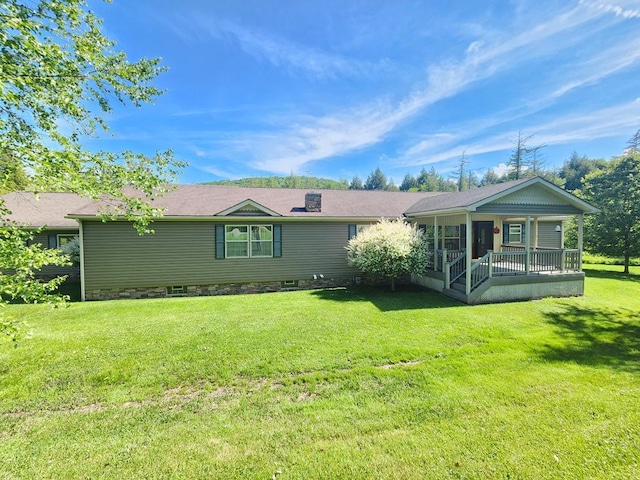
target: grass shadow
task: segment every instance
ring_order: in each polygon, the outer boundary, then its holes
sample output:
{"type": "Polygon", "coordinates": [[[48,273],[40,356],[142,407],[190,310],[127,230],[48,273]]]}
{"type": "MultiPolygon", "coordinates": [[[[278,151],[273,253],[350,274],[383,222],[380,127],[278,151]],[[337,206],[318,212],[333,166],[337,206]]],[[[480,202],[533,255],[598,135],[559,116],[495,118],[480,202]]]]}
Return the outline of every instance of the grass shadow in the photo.
{"type": "Polygon", "coordinates": [[[437,292],[414,285],[398,285],[395,291],[391,291],[389,286],[359,286],[324,289],[314,291],[313,295],[322,300],[336,302],[366,302],[374,304],[382,312],[390,311],[413,310],[435,308],[447,308],[460,306],[460,303],[437,292]]]}
{"type": "Polygon", "coordinates": [[[556,327],[562,341],[556,344],[546,346],[539,352],[544,359],[555,362],[563,362],[572,361],[580,364],[596,366],[605,366],[634,372],[640,370],[640,313],[632,310],[620,308],[615,310],[609,310],[585,308],[574,305],[565,305],[559,310],[543,313],[548,322],[556,327]]]}
{"type": "Polygon", "coordinates": [[[640,275],[630,274],[625,274],[620,271],[602,270],[585,268],[584,270],[586,278],[594,278],[610,280],[633,282],[640,283],[640,275]]]}

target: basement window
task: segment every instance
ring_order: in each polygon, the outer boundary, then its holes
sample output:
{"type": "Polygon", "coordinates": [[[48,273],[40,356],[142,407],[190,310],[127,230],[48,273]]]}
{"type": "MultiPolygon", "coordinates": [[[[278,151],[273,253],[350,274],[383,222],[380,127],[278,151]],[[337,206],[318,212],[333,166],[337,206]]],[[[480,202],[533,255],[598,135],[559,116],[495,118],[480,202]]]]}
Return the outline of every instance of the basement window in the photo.
{"type": "Polygon", "coordinates": [[[186,293],[186,288],[183,284],[179,286],[171,286],[167,287],[167,295],[172,296],[176,296],[185,295],[186,293]]]}

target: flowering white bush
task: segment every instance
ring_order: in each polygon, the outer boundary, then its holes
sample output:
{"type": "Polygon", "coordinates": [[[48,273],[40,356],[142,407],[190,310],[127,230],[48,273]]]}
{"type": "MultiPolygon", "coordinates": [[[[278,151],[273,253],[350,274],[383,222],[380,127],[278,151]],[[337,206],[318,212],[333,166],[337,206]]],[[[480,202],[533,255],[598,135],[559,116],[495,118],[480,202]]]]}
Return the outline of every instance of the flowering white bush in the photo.
{"type": "Polygon", "coordinates": [[[348,252],[347,256],[349,263],[364,272],[382,275],[390,278],[393,291],[395,288],[395,279],[400,276],[415,273],[421,273],[424,269],[429,257],[425,235],[415,227],[408,224],[401,219],[392,220],[382,219],[378,223],[367,227],[350,240],[346,248],[348,252]]]}

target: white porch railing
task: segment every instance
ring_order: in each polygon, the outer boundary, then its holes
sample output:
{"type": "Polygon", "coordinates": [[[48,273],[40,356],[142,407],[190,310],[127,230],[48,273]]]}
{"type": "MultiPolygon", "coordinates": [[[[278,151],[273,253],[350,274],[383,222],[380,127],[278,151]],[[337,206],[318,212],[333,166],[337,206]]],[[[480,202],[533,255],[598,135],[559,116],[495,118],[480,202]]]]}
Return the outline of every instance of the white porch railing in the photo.
{"type": "MultiPolygon", "coordinates": [[[[489,278],[507,275],[527,275],[558,272],[560,273],[581,271],[581,251],[576,249],[546,249],[521,250],[513,251],[489,252],[479,259],[475,261],[470,270],[472,291],[489,278]]],[[[434,270],[443,272],[445,276],[445,287],[450,288],[455,281],[466,274],[466,250],[451,251],[441,250],[434,258],[434,270]],[[438,265],[442,265],[442,269],[435,269],[438,265]]]]}
{"type": "Polygon", "coordinates": [[[465,249],[457,250],[441,249],[437,250],[435,255],[430,256],[426,269],[438,272],[444,272],[444,267],[446,263],[450,263],[454,261],[459,257],[465,255],[466,251],[465,249]]]}

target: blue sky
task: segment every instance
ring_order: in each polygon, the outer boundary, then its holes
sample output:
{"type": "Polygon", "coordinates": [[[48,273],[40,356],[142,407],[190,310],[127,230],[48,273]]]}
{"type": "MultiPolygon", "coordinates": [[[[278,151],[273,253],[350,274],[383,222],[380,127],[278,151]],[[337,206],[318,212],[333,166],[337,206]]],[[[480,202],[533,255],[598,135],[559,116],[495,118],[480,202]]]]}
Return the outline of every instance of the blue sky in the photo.
{"type": "Polygon", "coordinates": [[[95,12],[104,19],[104,30],[132,60],[142,57],[161,57],[169,69],[156,83],[168,91],[152,105],[116,109],[108,119],[112,132],[91,141],[91,148],[129,149],[148,154],[169,148],[189,165],[180,178],[183,184],[255,176],[299,174],[350,180],[356,173],[363,179],[378,166],[399,185],[406,172],[414,174],[433,165],[441,174],[452,175],[463,152],[478,176],[506,162],[519,132],[531,137],[529,146],[547,144],[542,152],[550,167],[561,165],[574,151],[592,157],[609,158],[622,152],[628,139],[640,128],[640,0],[545,1],[335,0],[114,0],[113,4],[90,3],[95,12]]]}

